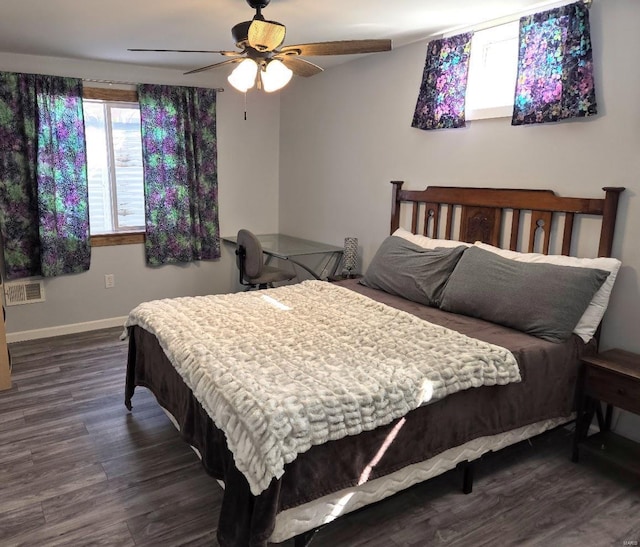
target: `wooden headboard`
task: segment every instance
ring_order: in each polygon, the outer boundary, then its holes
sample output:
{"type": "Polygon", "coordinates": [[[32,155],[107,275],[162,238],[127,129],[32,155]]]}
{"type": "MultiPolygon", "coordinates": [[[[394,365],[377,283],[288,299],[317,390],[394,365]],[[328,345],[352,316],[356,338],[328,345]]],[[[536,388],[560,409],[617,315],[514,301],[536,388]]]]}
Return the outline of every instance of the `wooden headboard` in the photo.
{"type": "Polygon", "coordinates": [[[400,227],[401,208],[408,207],[411,218],[411,231],[433,238],[458,240],[470,243],[479,241],[500,247],[501,234],[509,234],[509,249],[524,252],[534,252],[537,237],[541,237],[541,252],[549,254],[551,233],[555,223],[562,221],[561,254],[570,255],[575,215],[593,215],[602,217],[598,251],[598,256],[607,257],[611,256],[619,196],[624,187],[605,187],[605,198],[588,198],[560,197],[550,190],[504,189],[432,186],[420,191],[402,190],[403,181],[392,181],[393,191],[391,222],[391,234],[400,227]],[[530,215],[528,244],[519,244],[523,213],[530,215]],[[459,222],[454,222],[454,215],[459,215],[459,222]],[[454,229],[459,224],[459,230],[454,229]]]}

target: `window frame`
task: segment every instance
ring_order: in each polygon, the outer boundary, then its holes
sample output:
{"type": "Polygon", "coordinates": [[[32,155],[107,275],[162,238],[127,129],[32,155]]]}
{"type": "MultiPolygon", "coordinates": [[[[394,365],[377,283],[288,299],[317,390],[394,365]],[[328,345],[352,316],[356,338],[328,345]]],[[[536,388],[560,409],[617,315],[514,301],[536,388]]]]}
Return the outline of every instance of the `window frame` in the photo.
{"type": "MultiPolygon", "coordinates": [[[[123,245],[144,243],[146,239],[146,234],[144,230],[133,230],[129,231],[121,231],[116,233],[92,235],[90,237],[90,243],[92,247],[123,245]]],[[[137,91],[83,86],[83,99],[88,99],[115,102],[138,103],[138,96],[137,91]]]]}
{"type": "MultiPolygon", "coordinates": [[[[465,117],[467,121],[500,118],[509,118],[513,115],[514,101],[518,64],[519,20],[505,22],[480,29],[474,32],[471,44],[471,54],[468,81],[467,94],[469,90],[469,83],[472,77],[477,80],[483,80],[483,84],[488,78],[484,62],[477,60],[480,52],[484,55],[488,47],[493,44],[508,40],[516,40],[514,58],[515,64],[510,68],[514,73],[513,95],[509,104],[482,106],[473,109],[468,108],[468,98],[465,108],[465,117]],[[474,39],[476,43],[475,48],[476,57],[474,57],[474,39]]],[[[474,87],[479,91],[481,87],[477,83],[474,87]]]]}

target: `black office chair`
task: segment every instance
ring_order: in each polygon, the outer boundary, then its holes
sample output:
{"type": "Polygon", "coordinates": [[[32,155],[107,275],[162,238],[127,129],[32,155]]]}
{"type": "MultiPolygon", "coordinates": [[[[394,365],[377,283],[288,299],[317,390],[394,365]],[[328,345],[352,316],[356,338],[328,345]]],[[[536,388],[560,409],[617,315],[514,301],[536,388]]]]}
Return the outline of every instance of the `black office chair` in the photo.
{"type": "Polygon", "coordinates": [[[296,277],[297,273],[264,264],[264,260],[262,247],[257,237],[251,232],[245,229],[241,229],[238,233],[237,238],[237,246],[236,253],[240,284],[247,287],[247,290],[254,288],[263,289],[273,286],[273,282],[287,281],[296,277]]]}

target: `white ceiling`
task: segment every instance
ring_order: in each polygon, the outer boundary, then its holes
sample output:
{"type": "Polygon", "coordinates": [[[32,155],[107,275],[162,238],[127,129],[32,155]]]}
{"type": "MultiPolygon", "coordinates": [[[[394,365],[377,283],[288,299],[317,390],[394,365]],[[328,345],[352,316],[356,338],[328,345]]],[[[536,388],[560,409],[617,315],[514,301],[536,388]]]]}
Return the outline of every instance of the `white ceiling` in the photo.
{"type": "MultiPolygon", "coordinates": [[[[77,0],[3,0],[0,18],[0,52],[116,62],[173,69],[183,71],[224,60],[221,56],[213,54],[128,52],[126,48],[205,49],[220,50],[235,49],[230,28],[238,22],[252,19],[254,12],[244,0],[118,0],[81,2],[77,0]]],[[[480,23],[546,4],[539,0],[273,0],[262,12],[266,19],[279,21],[287,26],[285,45],[320,41],[377,38],[392,39],[395,48],[449,29],[480,23]]],[[[346,60],[343,56],[311,59],[325,68],[346,60]]]]}

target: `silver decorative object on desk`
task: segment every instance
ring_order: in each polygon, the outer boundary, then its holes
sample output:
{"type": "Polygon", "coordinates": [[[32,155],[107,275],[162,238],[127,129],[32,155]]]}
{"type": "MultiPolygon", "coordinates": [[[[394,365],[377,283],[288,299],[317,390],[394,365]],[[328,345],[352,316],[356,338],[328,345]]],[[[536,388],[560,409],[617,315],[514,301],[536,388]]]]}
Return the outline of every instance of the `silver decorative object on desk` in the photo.
{"type": "Polygon", "coordinates": [[[352,277],[357,266],[358,256],[358,238],[352,237],[348,237],[344,240],[343,263],[343,272],[346,272],[346,277],[352,277]]]}

